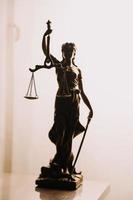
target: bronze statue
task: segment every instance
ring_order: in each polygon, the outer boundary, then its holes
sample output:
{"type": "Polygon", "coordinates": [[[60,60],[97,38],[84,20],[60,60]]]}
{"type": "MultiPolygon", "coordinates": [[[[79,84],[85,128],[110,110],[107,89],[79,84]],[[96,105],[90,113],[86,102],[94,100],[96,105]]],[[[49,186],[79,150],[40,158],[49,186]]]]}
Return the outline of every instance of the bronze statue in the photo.
{"type": "MultiPolygon", "coordinates": [[[[42,41],[42,49],[46,58],[43,65],[36,65],[34,69],[29,69],[32,73],[32,79],[34,78],[33,76],[34,72],[42,68],[46,68],[49,69],[55,67],[57,77],[58,85],[58,90],[56,95],[55,104],[54,122],[52,127],[49,133],[49,137],[51,141],[56,145],[56,153],[54,157],[50,162],[49,167],[42,167],[40,176],[36,183],[37,185],[41,186],[42,180],[43,180],[42,186],[50,186],[46,183],[51,176],[53,180],[52,188],[55,182],[57,186],[60,179],[68,179],[65,184],[72,182],[76,182],[75,177],[78,177],[81,181],[82,177],[81,173],[77,173],[75,167],[76,162],[79,154],[79,151],[74,163],[74,157],[72,151],[72,144],[73,138],[85,130],[85,134],[88,129],[83,127],[79,121],[79,111],[80,97],[84,102],[89,110],[88,121],[87,128],[91,118],[93,117],[93,111],[90,103],[83,89],[82,76],[81,70],[75,64],[76,47],[74,43],[66,43],[62,45],[62,61],[60,61],[53,56],[50,52],[50,35],[52,32],[50,25],[50,20],[47,23],[48,28],[44,34],[42,41]]],[[[76,184],[75,188],[76,190],[77,186],[76,184]]],[[[79,148],[81,149],[82,144],[79,148]]]]}

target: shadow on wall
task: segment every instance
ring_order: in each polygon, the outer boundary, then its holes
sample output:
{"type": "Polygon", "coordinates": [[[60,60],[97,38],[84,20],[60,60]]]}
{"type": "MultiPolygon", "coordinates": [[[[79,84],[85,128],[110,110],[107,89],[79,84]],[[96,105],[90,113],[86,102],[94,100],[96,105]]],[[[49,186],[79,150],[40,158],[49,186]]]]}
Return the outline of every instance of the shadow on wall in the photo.
{"type": "Polygon", "coordinates": [[[3,154],[4,152],[3,159],[3,172],[9,173],[12,172],[12,152],[13,132],[13,98],[14,94],[13,87],[13,45],[13,30],[12,26],[14,21],[14,0],[8,0],[6,3],[6,5],[3,5],[3,8],[5,13],[3,13],[5,18],[6,18],[6,23],[4,24],[5,28],[5,33],[4,37],[6,46],[5,47],[5,89],[5,104],[4,123],[5,121],[4,128],[4,141],[3,147],[4,149],[3,154]]]}

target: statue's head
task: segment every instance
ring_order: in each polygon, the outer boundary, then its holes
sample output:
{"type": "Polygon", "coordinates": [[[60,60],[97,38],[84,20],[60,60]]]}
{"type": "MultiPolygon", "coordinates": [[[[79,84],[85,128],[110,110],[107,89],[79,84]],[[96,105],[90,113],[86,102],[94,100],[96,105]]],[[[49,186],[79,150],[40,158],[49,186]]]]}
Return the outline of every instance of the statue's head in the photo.
{"type": "Polygon", "coordinates": [[[64,59],[72,59],[70,58],[74,59],[75,57],[76,51],[76,47],[74,43],[68,43],[68,42],[62,45],[62,55],[64,59]]]}

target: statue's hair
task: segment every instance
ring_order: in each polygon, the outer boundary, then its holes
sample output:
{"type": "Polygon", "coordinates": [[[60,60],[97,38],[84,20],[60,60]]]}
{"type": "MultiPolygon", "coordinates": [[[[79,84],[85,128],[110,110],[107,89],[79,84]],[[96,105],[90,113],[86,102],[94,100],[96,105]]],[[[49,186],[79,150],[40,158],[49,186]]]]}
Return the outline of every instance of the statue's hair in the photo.
{"type": "MultiPolygon", "coordinates": [[[[74,43],[69,43],[67,42],[63,44],[61,50],[63,51],[61,52],[73,51],[74,50],[76,54],[76,47],[74,43]]],[[[74,60],[75,60],[75,56],[74,56],[72,61],[73,65],[75,65],[76,67],[74,60]]],[[[64,58],[63,59],[64,61],[64,58]]]]}
{"type": "Polygon", "coordinates": [[[69,42],[65,43],[62,45],[62,50],[61,48],[62,52],[65,51],[63,52],[70,50],[75,50],[76,52],[76,47],[74,43],[67,43],[69,42]]]}

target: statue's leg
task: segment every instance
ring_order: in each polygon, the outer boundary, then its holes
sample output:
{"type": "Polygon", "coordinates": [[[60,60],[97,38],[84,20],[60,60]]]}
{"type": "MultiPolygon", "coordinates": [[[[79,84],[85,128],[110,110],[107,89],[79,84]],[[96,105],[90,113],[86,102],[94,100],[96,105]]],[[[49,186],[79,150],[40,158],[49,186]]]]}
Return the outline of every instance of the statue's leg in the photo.
{"type": "Polygon", "coordinates": [[[62,116],[60,116],[60,118],[59,116],[57,120],[56,118],[56,144],[55,142],[56,148],[56,153],[53,160],[52,159],[52,163],[55,163],[59,165],[60,167],[61,168],[64,163],[63,164],[64,146],[63,148],[64,142],[64,138],[66,126],[64,117],[62,116]]]}
{"type": "Polygon", "coordinates": [[[66,123],[66,120],[61,117],[61,119],[60,119],[58,124],[56,121],[56,130],[58,134],[58,136],[56,142],[56,156],[55,154],[53,161],[52,159],[52,164],[56,164],[55,165],[57,169],[57,165],[63,172],[67,172],[68,169],[69,173],[71,168],[72,168],[72,164],[74,157],[72,153],[72,148],[73,132],[73,128],[72,130],[68,123],[66,123]]]}

